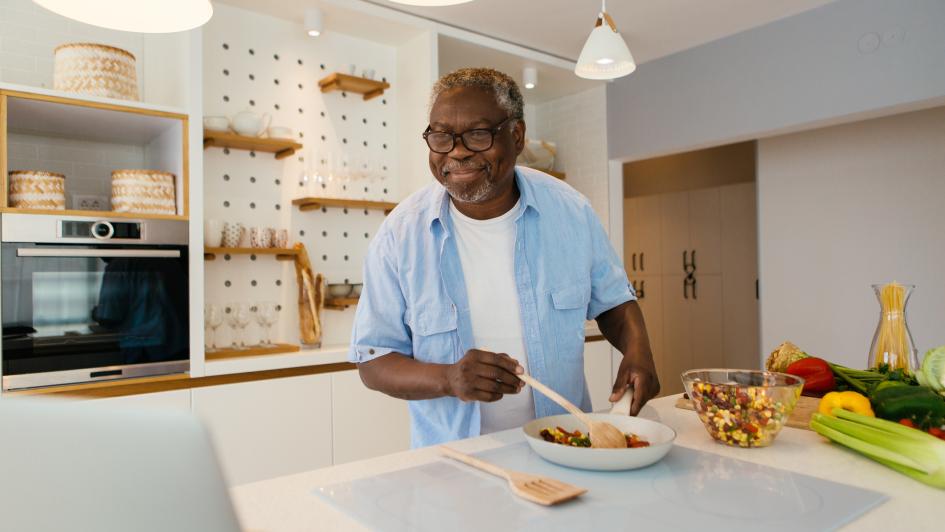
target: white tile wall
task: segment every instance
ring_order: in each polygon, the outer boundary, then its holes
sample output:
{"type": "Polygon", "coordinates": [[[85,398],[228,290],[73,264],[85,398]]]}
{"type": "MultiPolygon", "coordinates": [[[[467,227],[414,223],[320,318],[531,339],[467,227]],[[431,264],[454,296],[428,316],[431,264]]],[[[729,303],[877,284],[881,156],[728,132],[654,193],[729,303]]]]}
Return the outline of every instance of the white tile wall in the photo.
{"type": "MultiPolygon", "coordinates": [[[[144,45],[144,39],[141,34],[108,30],[80,23],[55,14],[40,7],[30,0],[0,0],[0,81],[30,86],[53,88],[53,51],[56,46],[70,42],[93,42],[111,45],[124,49],[135,55],[138,60],[138,73],[139,87],[143,88],[142,65],[144,45]]],[[[147,100],[146,95],[142,94],[143,99],[147,100]]]]}
{"type": "Polygon", "coordinates": [[[590,90],[532,106],[527,111],[529,137],[551,141],[558,147],[555,169],[566,173],[566,181],[587,197],[606,228],[608,217],[608,176],[606,106],[606,89],[603,85],[590,90]]]}
{"type": "Polygon", "coordinates": [[[66,175],[66,208],[76,208],[73,202],[73,195],[91,195],[109,198],[111,190],[111,172],[116,169],[125,168],[145,168],[145,149],[141,146],[117,144],[23,134],[11,133],[8,147],[9,159],[9,170],[37,170],[57,172],[66,175]]]}

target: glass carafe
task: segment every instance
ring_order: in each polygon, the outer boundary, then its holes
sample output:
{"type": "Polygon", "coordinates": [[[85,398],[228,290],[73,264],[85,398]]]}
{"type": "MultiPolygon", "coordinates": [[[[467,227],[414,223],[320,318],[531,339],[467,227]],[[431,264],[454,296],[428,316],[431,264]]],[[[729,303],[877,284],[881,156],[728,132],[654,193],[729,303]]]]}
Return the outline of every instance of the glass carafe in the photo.
{"type": "Polygon", "coordinates": [[[917,352],[907,324],[905,309],[915,285],[902,285],[894,282],[886,285],[872,285],[881,307],[879,320],[870,349],[869,358],[869,368],[876,368],[883,364],[887,364],[890,370],[902,368],[911,372],[918,368],[917,352]]]}

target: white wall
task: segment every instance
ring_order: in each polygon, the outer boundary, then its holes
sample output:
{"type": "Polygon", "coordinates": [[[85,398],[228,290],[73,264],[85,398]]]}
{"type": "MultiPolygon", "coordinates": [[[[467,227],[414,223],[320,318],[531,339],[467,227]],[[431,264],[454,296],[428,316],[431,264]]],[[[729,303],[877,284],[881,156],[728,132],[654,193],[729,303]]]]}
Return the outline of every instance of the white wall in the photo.
{"type": "Polygon", "coordinates": [[[566,172],[566,182],[587,196],[606,229],[609,215],[608,198],[607,124],[607,107],[605,87],[601,86],[589,90],[539,104],[526,106],[527,134],[529,138],[553,141],[558,149],[554,170],[566,172]]]}
{"type": "Polygon", "coordinates": [[[866,367],[870,343],[878,320],[879,306],[869,284],[896,281],[918,285],[907,309],[908,321],[921,356],[928,348],[945,343],[945,221],[942,214],[945,197],[945,107],[761,140],[758,145],[758,168],[762,346],[767,352],[788,339],[810,352],[853,367],[866,367]]]}
{"type": "Polygon", "coordinates": [[[945,3],[940,0],[840,0],[822,7],[645,64],[634,73],[607,86],[609,155],[611,159],[633,160],[808,128],[891,107],[928,105],[928,100],[945,98],[945,3]],[[863,36],[873,33],[884,43],[872,52],[860,52],[858,43],[863,36]]]}

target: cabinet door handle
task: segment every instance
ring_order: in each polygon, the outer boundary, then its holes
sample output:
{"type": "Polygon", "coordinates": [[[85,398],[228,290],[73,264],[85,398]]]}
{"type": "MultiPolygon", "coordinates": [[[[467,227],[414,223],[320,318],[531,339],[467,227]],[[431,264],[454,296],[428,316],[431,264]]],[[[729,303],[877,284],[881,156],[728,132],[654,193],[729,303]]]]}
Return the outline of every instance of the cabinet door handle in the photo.
{"type": "Polygon", "coordinates": [[[694,248],[691,253],[691,260],[690,262],[692,269],[693,272],[696,271],[696,251],[694,248]]]}
{"type": "Polygon", "coordinates": [[[638,294],[638,298],[640,299],[644,299],[645,297],[645,280],[641,280],[640,282],[640,286],[638,294]]]}
{"type": "Polygon", "coordinates": [[[637,253],[633,253],[632,256],[632,271],[637,271],[637,253]]]}
{"type": "Polygon", "coordinates": [[[689,299],[689,296],[688,291],[689,285],[688,278],[684,278],[683,281],[684,295],[684,299],[689,299]]]}
{"type": "Polygon", "coordinates": [[[697,284],[697,280],[693,276],[691,284],[692,288],[692,299],[695,300],[697,299],[697,290],[696,288],[697,284]]]}
{"type": "Polygon", "coordinates": [[[688,261],[688,251],[684,250],[683,253],[683,272],[687,271],[689,262],[688,261]]]}
{"type": "Polygon", "coordinates": [[[760,299],[760,292],[759,281],[760,280],[756,279],[755,284],[755,290],[756,300],[760,299]]]}
{"type": "Polygon", "coordinates": [[[644,256],[645,256],[643,252],[641,252],[640,255],[640,269],[641,271],[645,271],[644,260],[644,256]]]}

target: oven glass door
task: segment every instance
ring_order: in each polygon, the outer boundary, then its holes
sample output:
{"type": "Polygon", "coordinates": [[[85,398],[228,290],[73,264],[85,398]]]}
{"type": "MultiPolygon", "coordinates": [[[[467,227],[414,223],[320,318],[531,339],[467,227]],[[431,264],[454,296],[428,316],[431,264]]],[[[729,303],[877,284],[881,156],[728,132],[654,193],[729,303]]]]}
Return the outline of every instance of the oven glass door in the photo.
{"type": "Polygon", "coordinates": [[[184,360],[189,359],[187,250],[184,246],[122,247],[103,245],[61,245],[2,243],[2,363],[4,376],[30,374],[184,360]]]}

